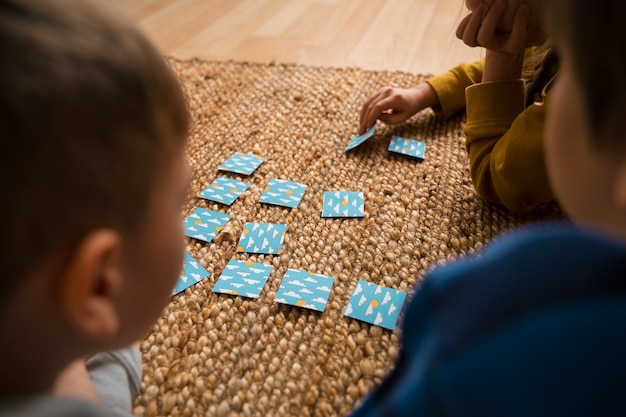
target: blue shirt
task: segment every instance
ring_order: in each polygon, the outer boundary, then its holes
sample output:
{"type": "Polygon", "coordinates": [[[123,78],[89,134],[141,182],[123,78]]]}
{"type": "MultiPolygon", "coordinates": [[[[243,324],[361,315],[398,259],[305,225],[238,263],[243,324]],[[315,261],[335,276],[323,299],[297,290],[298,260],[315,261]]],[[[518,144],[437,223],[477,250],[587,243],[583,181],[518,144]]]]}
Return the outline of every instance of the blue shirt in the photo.
{"type": "Polygon", "coordinates": [[[504,416],[509,417],[626,415],[626,247],[622,244],[567,226],[543,226],[520,231],[500,239],[476,256],[436,269],[426,277],[405,311],[402,327],[402,350],[393,371],[351,416],[504,416]]]}

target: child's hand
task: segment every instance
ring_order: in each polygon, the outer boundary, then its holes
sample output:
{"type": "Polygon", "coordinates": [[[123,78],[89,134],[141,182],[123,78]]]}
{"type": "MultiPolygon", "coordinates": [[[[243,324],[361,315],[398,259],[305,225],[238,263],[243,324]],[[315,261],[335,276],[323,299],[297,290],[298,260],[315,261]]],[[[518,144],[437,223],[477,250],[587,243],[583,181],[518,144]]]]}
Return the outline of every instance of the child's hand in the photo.
{"type": "Polygon", "coordinates": [[[70,363],[58,376],[53,387],[53,394],[61,396],[69,396],[81,398],[95,403],[99,403],[99,399],[91,379],[87,370],[83,358],[70,363]]]}
{"type": "Polygon", "coordinates": [[[475,47],[480,46],[492,51],[512,55],[517,55],[527,47],[533,45],[538,45],[544,42],[546,37],[538,28],[529,25],[531,14],[530,6],[523,1],[514,11],[513,20],[509,31],[500,29],[504,24],[507,2],[503,0],[497,0],[490,6],[483,1],[467,16],[462,20],[457,29],[456,36],[469,46],[475,47]]]}
{"type": "Polygon", "coordinates": [[[421,110],[438,104],[438,99],[432,87],[427,83],[422,83],[417,86],[409,89],[387,87],[383,87],[370,97],[363,106],[361,110],[359,127],[357,133],[362,134],[374,124],[377,119],[388,124],[397,124],[406,120],[421,110]]]}

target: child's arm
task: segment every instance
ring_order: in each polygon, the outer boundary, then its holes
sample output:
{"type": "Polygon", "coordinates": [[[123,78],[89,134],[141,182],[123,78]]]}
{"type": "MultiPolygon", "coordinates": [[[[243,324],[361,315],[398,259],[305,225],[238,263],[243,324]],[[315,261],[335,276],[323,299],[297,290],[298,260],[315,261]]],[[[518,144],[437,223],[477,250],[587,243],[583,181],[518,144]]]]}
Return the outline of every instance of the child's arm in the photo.
{"type": "Polygon", "coordinates": [[[545,106],[536,103],[524,110],[525,101],[524,86],[523,80],[513,80],[474,85],[467,89],[467,123],[464,129],[469,156],[472,181],[477,192],[483,199],[502,205],[515,212],[526,212],[531,210],[539,203],[550,201],[554,198],[549,182],[544,161],[543,144],[543,130],[545,114],[545,106]]]}
{"type": "Polygon", "coordinates": [[[499,20],[503,12],[503,2],[497,2],[490,8],[480,7],[463,20],[456,34],[468,45],[479,45],[487,48],[482,82],[466,89],[467,121],[465,128],[472,180],[479,195],[486,200],[503,205],[513,211],[522,212],[531,210],[536,204],[553,199],[544,163],[543,146],[543,127],[545,112],[543,105],[533,105],[526,109],[524,82],[521,77],[525,46],[535,41],[536,35],[528,29],[529,10],[527,5],[522,5],[517,9],[510,33],[497,30],[499,20]]]}
{"type": "Polygon", "coordinates": [[[95,403],[99,403],[99,399],[86,367],[84,359],[78,359],[71,363],[58,375],[53,388],[54,395],[76,397],[95,403]]]}
{"type": "Polygon", "coordinates": [[[378,120],[391,124],[402,123],[418,112],[428,107],[432,107],[434,111],[444,118],[450,117],[457,112],[465,108],[465,88],[481,80],[483,71],[483,61],[477,61],[471,64],[461,64],[442,74],[435,76],[416,86],[408,89],[401,88],[383,87],[371,96],[363,106],[360,115],[359,134],[364,132],[378,120]]]}

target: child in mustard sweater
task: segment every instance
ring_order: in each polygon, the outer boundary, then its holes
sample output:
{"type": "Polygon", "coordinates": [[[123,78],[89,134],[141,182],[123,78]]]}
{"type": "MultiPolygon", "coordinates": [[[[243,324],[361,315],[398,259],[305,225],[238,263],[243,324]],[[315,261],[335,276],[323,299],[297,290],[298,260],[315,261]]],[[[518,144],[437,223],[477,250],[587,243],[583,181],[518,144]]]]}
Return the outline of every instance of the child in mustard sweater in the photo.
{"type": "MultiPolygon", "coordinates": [[[[413,88],[382,87],[366,101],[360,113],[359,133],[363,132],[377,120],[390,124],[401,123],[428,106],[445,119],[464,109],[468,112],[465,130],[471,177],[477,192],[485,200],[502,205],[515,212],[521,213],[531,211],[539,204],[553,200],[554,196],[547,178],[543,152],[543,130],[545,111],[543,104],[551,80],[557,72],[558,63],[550,52],[549,41],[536,29],[538,17],[522,9],[515,21],[514,17],[520,6],[518,0],[501,0],[490,7],[485,3],[476,3],[477,9],[460,23],[457,36],[470,46],[482,46],[486,48],[486,59],[469,64],[461,64],[445,73],[431,78],[413,88]],[[489,20],[494,21],[501,16],[508,26],[504,31],[518,30],[525,38],[521,40],[514,39],[506,45],[500,45],[484,35],[489,28],[489,20]],[[479,40],[478,31],[482,28],[483,34],[479,40]]],[[[475,3],[469,0],[468,7],[475,3]]]]}

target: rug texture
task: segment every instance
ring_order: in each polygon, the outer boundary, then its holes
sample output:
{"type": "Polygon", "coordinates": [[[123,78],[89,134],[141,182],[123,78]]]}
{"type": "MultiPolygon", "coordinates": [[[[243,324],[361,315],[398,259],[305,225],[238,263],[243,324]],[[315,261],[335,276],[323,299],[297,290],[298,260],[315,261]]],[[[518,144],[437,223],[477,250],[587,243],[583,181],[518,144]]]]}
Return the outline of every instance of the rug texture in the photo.
{"type": "Polygon", "coordinates": [[[348,153],[343,150],[356,131],[361,105],[371,92],[384,85],[411,86],[423,80],[425,76],[405,73],[232,62],[171,61],[186,91],[193,120],[187,155],[195,173],[184,215],[199,206],[227,213],[233,217],[211,244],[189,239],[186,248],[212,275],[171,299],[166,311],[140,343],[144,364],[142,390],[135,402],[135,414],[150,416],[345,416],[390,372],[399,352],[401,334],[344,316],[343,311],[358,279],[409,292],[407,303],[430,267],[476,252],[493,238],[522,224],[560,215],[555,205],[547,205],[527,216],[518,216],[478,198],[470,182],[463,130],[463,114],[444,122],[428,109],[396,128],[379,123],[374,138],[348,153]],[[288,267],[333,276],[335,281],[324,313],[275,303],[277,290],[288,267]],[[217,167],[235,152],[252,153],[267,159],[250,177],[219,172],[219,174],[249,182],[251,186],[231,207],[197,198],[198,194],[219,175],[217,167]],[[210,292],[230,258],[267,263],[274,268],[260,296],[256,300],[210,292]],[[283,254],[277,255],[251,255],[235,251],[245,222],[287,223],[283,254]],[[330,219],[321,217],[323,191],[363,191],[365,199],[365,217],[358,219],[330,219]],[[257,202],[270,178],[293,180],[308,186],[299,207],[290,209],[257,202]],[[426,158],[421,161],[387,151],[393,134],[426,142],[426,158]]]}

